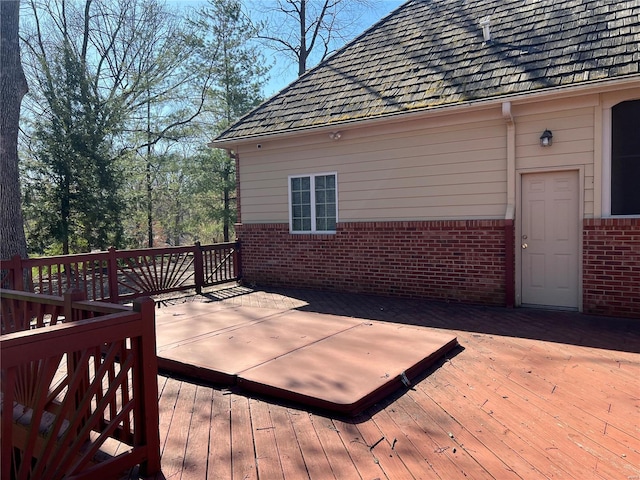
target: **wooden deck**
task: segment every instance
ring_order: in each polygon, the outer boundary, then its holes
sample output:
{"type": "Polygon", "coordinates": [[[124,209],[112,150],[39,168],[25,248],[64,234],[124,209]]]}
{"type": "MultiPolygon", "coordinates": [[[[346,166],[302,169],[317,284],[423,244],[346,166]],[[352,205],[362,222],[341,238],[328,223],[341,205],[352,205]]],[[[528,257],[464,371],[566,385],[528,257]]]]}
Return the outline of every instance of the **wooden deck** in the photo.
{"type": "Polygon", "coordinates": [[[460,345],[426,373],[412,389],[405,389],[352,419],[330,416],[261,398],[250,397],[225,389],[159,376],[159,393],[162,478],[203,479],[390,479],[590,479],[640,479],[640,320],[625,321],[563,312],[478,307],[298,290],[255,291],[239,287],[208,294],[207,298],[238,305],[269,308],[288,308],[443,329],[456,335],[460,345]]]}

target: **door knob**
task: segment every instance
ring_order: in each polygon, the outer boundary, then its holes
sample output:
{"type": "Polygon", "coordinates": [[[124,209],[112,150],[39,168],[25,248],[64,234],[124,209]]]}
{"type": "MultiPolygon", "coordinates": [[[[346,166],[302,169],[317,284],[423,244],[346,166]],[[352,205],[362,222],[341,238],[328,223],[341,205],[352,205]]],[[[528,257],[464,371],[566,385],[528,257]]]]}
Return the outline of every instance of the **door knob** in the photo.
{"type": "Polygon", "coordinates": [[[526,249],[528,246],[528,244],[526,243],[524,243],[521,245],[522,249],[526,249]]]}

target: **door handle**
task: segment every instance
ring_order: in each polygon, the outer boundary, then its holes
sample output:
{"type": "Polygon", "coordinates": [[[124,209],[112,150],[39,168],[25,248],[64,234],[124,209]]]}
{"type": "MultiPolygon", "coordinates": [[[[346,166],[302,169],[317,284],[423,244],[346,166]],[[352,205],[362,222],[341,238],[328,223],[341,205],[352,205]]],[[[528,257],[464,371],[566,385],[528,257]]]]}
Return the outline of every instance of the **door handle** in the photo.
{"type": "Polygon", "coordinates": [[[522,249],[526,249],[528,246],[528,244],[526,243],[524,243],[521,245],[522,249]]]}

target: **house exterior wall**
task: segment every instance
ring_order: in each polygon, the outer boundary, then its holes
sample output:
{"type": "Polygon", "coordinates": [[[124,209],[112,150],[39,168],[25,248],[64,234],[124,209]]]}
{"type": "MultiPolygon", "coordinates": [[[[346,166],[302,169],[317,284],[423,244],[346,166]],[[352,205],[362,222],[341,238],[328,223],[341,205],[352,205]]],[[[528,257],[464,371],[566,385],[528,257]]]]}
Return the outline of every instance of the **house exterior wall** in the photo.
{"type": "Polygon", "coordinates": [[[566,169],[581,169],[583,173],[583,185],[584,201],[582,208],[585,217],[594,217],[594,187],[595,127],[596,111],[598,107],[598,97],[593,95],[570,101],[528,105],[515,108],[516,120],[516,171],[521,172],[566,169]],[[553,132],[553,145],[549,148],[540,148],[539,137],[546,128],[553,132]]]}
{"type": "Polygon", "coordinates": [[[517,197],[519,174],[558,170],[578,170],[580,181],[580,254],[581,309],[588,313],[640,317],[639,219],[599,219],[602,215],[604,170],[606,166],[605,103],[640,97],[640,88],[621,92],[581,95],[544,101],[512,102],[514,158],[509,159],[509,127],[499,105],[453,114],[361,127],[344,127],[340,141],[331,141],[328,131],[240,145],[238,171],[242,202],[241,226],[236,227],[243,251],[243,274],[246,281],[276,285],[290,285],[370,293],[413,296],[487,304],[510,304],[519,273],[518,257],[517,200],[514,218],[509,215],[511,198],[517,197]],[[288,223],[288,175],[337,171],[338,181],[338,226],[335,234],[319,235],[290,234],[288,223]],[[553,147],[540,148],[539,137],[546,128],[554,133],[553,147]]]}
{"type": "Polygon", "coordinates": [[[349,222],[439,219],[503,219],[506,199],[506,157],[505,126],[498,109],[461,118],[444,117],[436,121],[403,122],[393,126],[350,130],[337,142],[332,141],[327,133],[312,135],[293,141],[274,144],[266,142],[245,146],[238,151],[241,159],[240,178],[242,189],[242,218],[244,223],[288,222],[288,175],[338,171],[339,201],[338,219],[349,222]]]}
{"type": "Polygon", "coordinates": [[[584,221],[583,252],[583,311],[586,313],[635,317],[640,317],[640,218],[608,218],[606,219],[588,219],[584,221]]]}
{"type": "Polygon", "coordinates": [[[334,235],[290,235],[288,223],[266,224],[242,224],[237,230],[242,243],[243,278],[250,283],[284,286],[303,286],[330,290],[412,297],[425,297],[449,301],[505,305],[505,220],[470,220],[464,221],[351,222],[340,223],[334,235]]]}

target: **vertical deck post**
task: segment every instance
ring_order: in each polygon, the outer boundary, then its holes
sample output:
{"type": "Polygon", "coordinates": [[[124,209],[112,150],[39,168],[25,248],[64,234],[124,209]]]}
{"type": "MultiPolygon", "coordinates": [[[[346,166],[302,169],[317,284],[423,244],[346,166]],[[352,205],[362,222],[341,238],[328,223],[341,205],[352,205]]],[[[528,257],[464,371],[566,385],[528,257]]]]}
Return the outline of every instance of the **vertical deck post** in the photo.
{"type": "MultiPolygon", "coordinates": [[[[84,292],[77,289],[70,289],[65,292],[63,296],[64,302],[64,324],[82,319],[80,312],[74,309],[74,303],[86,299],[84,292]]],[[[78,408],[82,401],[82,393],[87,391],[91,382],[90,376],[87,370],[81,379],[73,399],[73,406],[72,411],[78,411],[78,408]]],[[[77,372],[81,363],[81,354],[78,352],[70,352],[67,356],[67,371],[70,376],[77,372]]],[[[84,414],[81,424],[88,420],[88,414],[84,414]]]]}
{"type": "Polygon", "coordinates": [[[82,301],[86,299],[84,292],[78,289],[71,289],[67,291],[63,294],[64,302],[64,308],[65,322],[75,321],[80,319],[77,313],[74,313],[73,305],[75,302],[82,301]]]}
{"type": "Polygon", "coordinates": [[[234,247],[233,264],[234,270],[235,280],[240,280],[242,275],[242,266],[241,261],[242,263],[241,252],[241,244],[240,240],[236,240],[234,247]]]}
{"type": "Polygon", "coordinates": [[[12,280],[13,286],[11,287],[15,290],[23,291],[25,290],[23,270],[22,267],[22,258],[18,255],[14,255],[11,259],[10,263],[11,265],[12,280]]]}
{"type": "Polygon", "coordinates": [[[8,368],[3,374],[0,379],[1,389],[3,393],[2,400],[1,424],[0,443],[0,456],[2,459],[0,471],[0,478],[7,479],[11,478],[11,472],[13,453],[13,437],[12,433],[13,423],[13,405],[16,375],[16,368],[8,368]]]}
{"type": "Polygon", "coordinates": [[[107,271],[109,290],[109,301],[112,303],[118,303],[119,298],[118,285],[118,270],[116,252],[115,246],[108,249],[108,262],[107,271]]]}
{"type": "Polygon", "coordinates": [[[204,265],[203,252],[200,241],[196,241],[193,248],[194,256],[194,266],[195,286],[197,294],[201,294],[205,282],[204,275],[204,265]]]}
{"type": "Polygon", "coordinates": [[[140,374],[134,388],[138,388],[133,394],[139,401],[139,408],[134,418],[136,443],[147,446],[147,460],[141,467],[145,475],[153,475],[161,470],[160,451],[159,422],[158,389],[157,383],[158,367],[156,348],[155,303],[150,297],[143,297],[134,301],[133,305],[134,311],[141,313],[142,334],[138,341],[139,362],[138,370],[140,374]]]}

